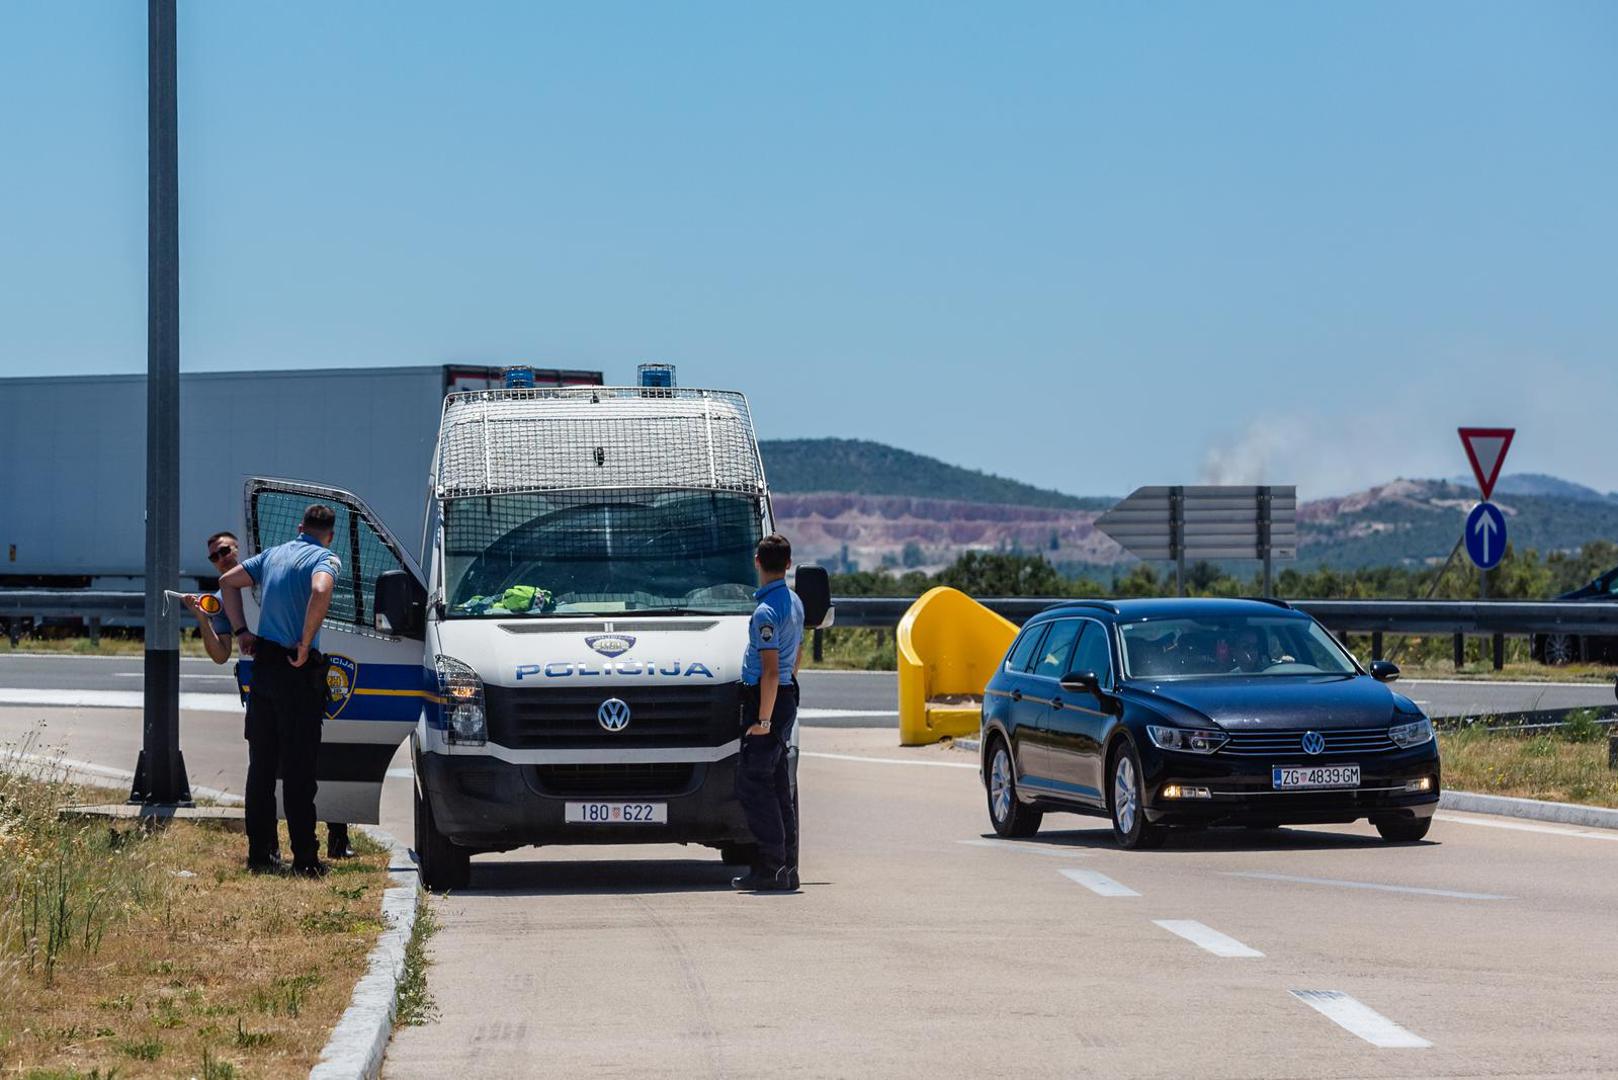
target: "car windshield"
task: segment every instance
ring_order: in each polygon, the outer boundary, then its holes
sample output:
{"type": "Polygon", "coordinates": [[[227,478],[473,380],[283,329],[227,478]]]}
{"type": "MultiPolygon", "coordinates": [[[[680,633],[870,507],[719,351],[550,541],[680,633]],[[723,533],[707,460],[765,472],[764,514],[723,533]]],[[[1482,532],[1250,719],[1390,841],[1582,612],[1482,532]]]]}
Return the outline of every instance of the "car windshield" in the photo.
{"type": "Polygon", "coordinates": [[[1125,668],[1129,677],[1139,679],[1201,678],[1222,676],[1351,675],[1358,671],[1351,658],[1320,625],[1311,619],[1281,615],[1220,615],[1145,619],[1121,624],[1125,668]]]}
{"type": "Polygon", "coordinates": [[[755,609],[753,553],[762,533],[761,505],[757,497],[720,492],[614,490],[598,492],[533,493],[462,497],[444,503],[444,552],[447,613],[450,617],[499,617],[637,612],[744,614],[755,609]]]}

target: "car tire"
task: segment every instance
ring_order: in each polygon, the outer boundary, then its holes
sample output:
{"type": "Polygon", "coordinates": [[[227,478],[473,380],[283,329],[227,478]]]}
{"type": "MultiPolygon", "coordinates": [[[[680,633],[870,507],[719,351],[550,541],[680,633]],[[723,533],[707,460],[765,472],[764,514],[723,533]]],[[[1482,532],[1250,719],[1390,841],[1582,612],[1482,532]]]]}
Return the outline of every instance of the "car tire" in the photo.
{"type": "Polygon", "coordinates": [[[1142,772],[1138,753],[1132,744],[1126,741],[1121,743],[1111,759],[1108,778],[1108,803],[1114,834],[1119,846],[1127,850],[1141,850],[1160,847],[1166,837],[1164,829],[1147,821],[1143,803],[1142,772]]]}
{"type": "Polygon", "coordinates": [[[1373,824],[1384,841],[1395,843],[1412,843],[1422,840],[1428,833],[1432,819],[1428,817],[1413,819],[1391,819],[1374,821],[1373,824]]]}
{"type": "Polygon", "coordinates": [[[470,882],[470,850],[455,844],[437,830],[429,801],[418,787],[414,790],[415,846],[422,883],[429,891],[436,892],[466,888],[470,882]]]}
{"type": "Polygon", "coordinates": [[[1577,635],[1562,633],[1545,634],[1541,640],[1541,658],[1543,663],[1550,666],[1564,666],[1578,661],[1580,652],[1579,641],[1577,635]]]}
{"type": "Polygon", "coordinates": [[[1024,805],[1017,797],[1015,776],[1016,772],[1010,749],[1004,740],[997,737],[990,744],[989,763],[986,773],[986,786],[989,814],[993,828],[999,836],[1009,838],[1026,838],[1034,835],[1042,824],[1043,812],[1024,805]]]}

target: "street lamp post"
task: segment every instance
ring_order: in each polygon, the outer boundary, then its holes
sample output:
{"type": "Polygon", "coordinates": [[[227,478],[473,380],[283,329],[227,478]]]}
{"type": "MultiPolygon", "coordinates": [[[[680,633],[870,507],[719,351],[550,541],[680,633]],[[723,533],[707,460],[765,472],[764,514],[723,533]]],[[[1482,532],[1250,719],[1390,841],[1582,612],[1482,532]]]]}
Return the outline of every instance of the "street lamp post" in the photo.
{"type": "Polygon", "coordinates": [[[138,762],[130,800],[150,805],[189,803],[191,795],[179,743],[179,612],[165,604],[164,590],[178,580],[179,484],[179,330],[176,0],[148,0],[148,328],[144,698],[143,747],[138,762]]]}

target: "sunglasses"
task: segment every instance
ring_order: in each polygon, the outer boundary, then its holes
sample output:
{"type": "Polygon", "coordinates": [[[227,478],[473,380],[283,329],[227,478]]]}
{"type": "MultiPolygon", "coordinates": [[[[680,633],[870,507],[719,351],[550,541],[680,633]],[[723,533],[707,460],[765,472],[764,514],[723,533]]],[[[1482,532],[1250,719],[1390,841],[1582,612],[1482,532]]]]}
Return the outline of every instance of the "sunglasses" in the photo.
{"type": "Polygon", "coordinates": [[[219,546],[219,548],[209,553],[208,558],[210,562],[216,563],[233,553],[237,550],[236,546],[219,546]]]}

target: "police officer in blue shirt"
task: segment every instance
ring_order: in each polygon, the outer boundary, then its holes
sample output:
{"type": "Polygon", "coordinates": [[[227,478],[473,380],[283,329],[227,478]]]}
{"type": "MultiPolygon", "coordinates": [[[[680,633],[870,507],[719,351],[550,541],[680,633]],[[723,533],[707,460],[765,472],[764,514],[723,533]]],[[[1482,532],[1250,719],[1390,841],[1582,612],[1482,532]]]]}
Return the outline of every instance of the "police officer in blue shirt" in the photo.
{"type": "Polygon", "coordinates": [[[329,867],[319,860],[315,828],[316,764],[327,695],[327,661],[318,649],[320,626],[329,608],[340,562],[330,550],[336,516],[330,507],[314,503],[306,509],[296,539],[262,551],[220,577],[223,605],[244,653],[256,659],[247,708],[249,760],[245,791],[249,870],[264,872],[279,870],[274,782],[280,773],[283,805],[293,857],[293,873],[322,876],[329,867]],[[240,589],[260,585],[260,616],[257,636],[246,629],[240,589]]]}
{"type": "Polygon", "coordinates": [[[757,605],[750,621],[749,639],[742,665],[742,744],[737,776],[737,794],[758,845],[758,860],[750,872],[733,880],[735,889],[781,891],[797,889],[797,824],[789,773],[788,746],[797,711],[798,695],[794,677],[804,628],[803,604],[784,579],[791,562],[791,545],[781,534],[771,534],[757,544],[755,560],[760,586],[754,595],[757,605]]]}

